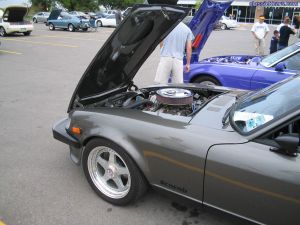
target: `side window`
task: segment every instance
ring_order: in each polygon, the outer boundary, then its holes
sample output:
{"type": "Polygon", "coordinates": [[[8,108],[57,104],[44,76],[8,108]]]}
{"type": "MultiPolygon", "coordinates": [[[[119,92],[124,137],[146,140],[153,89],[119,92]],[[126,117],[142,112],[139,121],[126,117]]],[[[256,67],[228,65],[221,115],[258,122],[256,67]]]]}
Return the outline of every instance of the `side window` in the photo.
{"type": "Polygon", "coordinates": [[[43,13],[39,13],[36,15],[41,16],[43,15],[43,13]]]}
{"type": "Polygon", "coordinates": [[[294,55],[283,61],[284,63],[285,61],[286,67],[287,69],[292,70],[298,70],[299,72],[300,68],[300,52],[299,52],[294,55]]]}

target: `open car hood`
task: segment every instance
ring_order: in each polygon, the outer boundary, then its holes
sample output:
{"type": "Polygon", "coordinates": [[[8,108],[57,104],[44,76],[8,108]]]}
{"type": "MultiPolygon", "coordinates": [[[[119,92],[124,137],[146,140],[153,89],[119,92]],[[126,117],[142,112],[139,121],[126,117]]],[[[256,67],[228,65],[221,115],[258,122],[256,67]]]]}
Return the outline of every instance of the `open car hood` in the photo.
{"type": "Polygon", "coordinates": [[[54,9],[56,10],[52,10],[48,18],[48,20],[55,20],[61,15],[59,14],[63,11],[60,9],[54,9]]]}
{"type": "Polygon", "coordinates": [[[190,21],[189,26],[193,33],[195,37],[193,44],[193,53],[192,62],[198,62],[199,55],[209,36],[214,28],[214,26],[220,19],[224,13],[226,9],[230,6],[233,0],[204,0],[199,9],[195,14],[192,20],[190,21]]]}
{"type": "Polygon", "coordinates": [[[25,6],[8,6],[10,7],[6,7],[3,15],[6,17],[7,17],[7,21],[12,22],[19,22],[23,21],[24,17],[28,12],[28,8],[25,6]]]}
{"type": "Polygon", "coordinates": [[[130,86],[135,75],[144,62],[157,46],[186,15],[190,9],[176,6],[162,5],[137,5],[133,7],[131,12],[114,31],[96,55],[81,78],[71,100],[68,111],[80,104],[80,102],[87,101],[98,97],[108,92],[123,87],[130,86]]]}

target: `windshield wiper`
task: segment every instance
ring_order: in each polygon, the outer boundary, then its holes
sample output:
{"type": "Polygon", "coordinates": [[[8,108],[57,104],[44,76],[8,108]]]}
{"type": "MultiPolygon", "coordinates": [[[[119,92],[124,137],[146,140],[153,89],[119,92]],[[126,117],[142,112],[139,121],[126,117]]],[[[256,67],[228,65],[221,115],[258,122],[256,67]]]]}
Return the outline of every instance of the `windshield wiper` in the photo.
{"type": "Polygon", "coordinates": [[[236,103],[233,103],[232,106],[231,106],[226,110],[222,119],[222,124],[225,125],[226,121],[230,114],[231,110],[234,106],[236,103]]]}

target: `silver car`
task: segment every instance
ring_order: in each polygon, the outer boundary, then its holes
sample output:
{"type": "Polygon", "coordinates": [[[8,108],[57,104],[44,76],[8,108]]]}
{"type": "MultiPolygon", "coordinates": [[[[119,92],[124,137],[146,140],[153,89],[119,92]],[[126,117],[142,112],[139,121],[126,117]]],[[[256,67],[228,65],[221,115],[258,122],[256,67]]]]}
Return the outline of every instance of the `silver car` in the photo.
{"type": "Polygon", "coordinates": [[[106,201],[118,205],[125,205],[144,195],[149,185],[188,198],[208,207],[216,208],[256,223],[298,225],[300,204],[300,160],[299,156],[300,116],[300,75],[289,78],[260,91],[252,92],[198,84],[177,84],[159,85],[139,88],[133,83],[133,79],[138,70],[161,41],[187,14],[190,9],[173,6],[159,5],[141,5],[133,7],[132,11],[112,34],[96,55],[81,78],[70,102],[67,116],[53,126],[53,136],[69,146],[71,159],[77,164],[82,166],[87,180],[95,192],[106,201]]]}
{"type": "Polygon", "coordinates": [[[35,23],[41,22],[46,23],[48,18],[50,14],[49,12],[39,12],[37,13],[33,16],[32,21],[35,23]]]}

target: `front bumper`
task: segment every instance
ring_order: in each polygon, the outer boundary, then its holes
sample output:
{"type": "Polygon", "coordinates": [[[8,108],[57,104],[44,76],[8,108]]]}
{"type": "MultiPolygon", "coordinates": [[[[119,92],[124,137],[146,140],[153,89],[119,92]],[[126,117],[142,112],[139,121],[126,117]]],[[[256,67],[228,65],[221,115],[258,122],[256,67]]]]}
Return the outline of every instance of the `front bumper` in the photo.
{"type": "Polygon", "coordinates": [[[54,138],[68,145],[76,148],[80,148],[81,146],[80,142],[74,137],[69,134],[67,130],[69,126],[70,122],[69,118],[64,118],[55,124],[52,129],[53,135],[54,138]]]}

